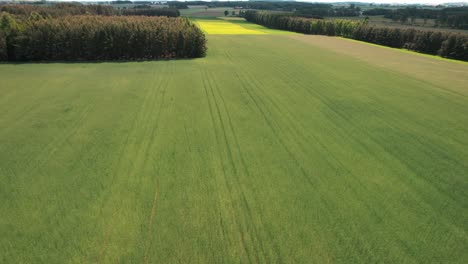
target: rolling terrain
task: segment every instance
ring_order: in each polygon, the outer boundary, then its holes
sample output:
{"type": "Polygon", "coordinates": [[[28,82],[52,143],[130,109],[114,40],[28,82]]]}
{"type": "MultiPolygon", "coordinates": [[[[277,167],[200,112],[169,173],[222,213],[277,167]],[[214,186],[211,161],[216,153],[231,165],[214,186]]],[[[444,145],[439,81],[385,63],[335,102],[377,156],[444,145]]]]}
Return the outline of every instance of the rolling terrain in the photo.
{"type": "Polygon", "coordinates": [[[338,38],[293,34],[267,29],[240,21],[200,19],[196,21],[208,34],[208,56],[203,59],[120,63],[62,63],[0,64],[0,258],[1,263],[365,263],[467,263],[468,254],[468,64],[375,46],[338,38]]]}

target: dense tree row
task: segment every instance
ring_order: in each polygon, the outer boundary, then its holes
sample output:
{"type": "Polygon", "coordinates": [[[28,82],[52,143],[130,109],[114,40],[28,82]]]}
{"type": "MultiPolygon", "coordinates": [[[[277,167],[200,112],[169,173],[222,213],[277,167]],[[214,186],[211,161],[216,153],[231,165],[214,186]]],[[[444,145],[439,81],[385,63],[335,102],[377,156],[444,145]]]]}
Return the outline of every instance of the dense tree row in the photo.
{"type": "Polygon", "coordinates": [[[370,26],[365,22],[346,20],[327,20],[303,18],[265,12],[251,11],[246,11],[244,16],[248,21],[266,26],[272,28],[292,31],[307,34],[312,34],[336,36],[340,36],[397,48],[403,48],[423,53],[443,56],[444,57],[468,61],[468,34],[419,30],[407,28],[383,27],[370,26]]]}
{"type": "Polygon", "coordinates": [[[194,24],[184,18],[155,17],[88,16],[66,16],[58,18],[44,19],[40,17],[23,20],[14,19],[11,15],[3,13],[0,18],[0,58],[10,61],[48,61],[113,60],[129,60],[175,58],[186,58],[201,57],[205,55],[206,43],[204,33],[194,24]]]}
{"type": "Polygon", "coordinates": [[[125,9],[121,11],[121,14],[125,16],[159,16],[176,17],[180,16],[180,13],[178,9],[172,8],[133,8],[131,9],[125,9]]]}
{"type": "Polygon", "coordinates": [[[355,29],[366,22],[355,20],[346,20],[342,19],[332,20],[315,19],[300,17],[290,16],[286,14],[276,14],[267,12],[247,11],[243,14],[246,20],[254,23],[259,24],[272,28],[297,32],[307,34],[338,36],[351,37],[355,29]]]}
{"type": "Polygon", "coordinates": [[[362,13],[365,15],[371,16],[378,15],[382,15],[386,18],[405,23],[416,18],[427,19],[435,19],[439,26],[449,27],[463,29],[468,29],[468,7],[458,7],[439,9],[428,9],[412,7],[406,7],[408,8],[393,9],[389,9],[379,8],[367,10],[362,13]]]}
{"type": "Polygon", "coordinates": [[[411,28],[379,27],[363,26],[356,29],[353,34],[353,39],[387,46],[397,48],[402,48],[427,54],[438,55],[443,57],[466,61],[468,61],[468,34],[457,33],[444,31],[418,30],[411,28]]]}

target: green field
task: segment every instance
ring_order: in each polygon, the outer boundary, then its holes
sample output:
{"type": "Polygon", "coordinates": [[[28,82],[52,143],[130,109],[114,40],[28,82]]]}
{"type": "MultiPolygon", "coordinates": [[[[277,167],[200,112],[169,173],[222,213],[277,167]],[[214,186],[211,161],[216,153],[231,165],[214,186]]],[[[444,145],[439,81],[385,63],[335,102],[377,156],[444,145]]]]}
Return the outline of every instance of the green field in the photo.
{"type": "MultiPolygon", "coordinates": [[[[205,59],[117,63],[70,63],[0,64],[0,263],[426,263],[468,263],[468,65],[337,38],[288,34],[257,28],[262,34],[229,34],[228,29],[238,26],[247,30],[258,27],[240,22],[226,25],[226,34],[208,34],[208,53],[205,59]]],[[[226,22],[214,20],[203,30],[226,22]]]]}
{"type": "Polygon", "coordinates": [[[205,6],[193,6],[192,8],[184,9],[180,9],[180,12],[182,16],[196,17],[204,18],[202,17],[220,17],[224,16],[224,11],[228,11],[230,16],[232,11],[239,11],[229,7],[213,8],[208,8],[205,6]]]}

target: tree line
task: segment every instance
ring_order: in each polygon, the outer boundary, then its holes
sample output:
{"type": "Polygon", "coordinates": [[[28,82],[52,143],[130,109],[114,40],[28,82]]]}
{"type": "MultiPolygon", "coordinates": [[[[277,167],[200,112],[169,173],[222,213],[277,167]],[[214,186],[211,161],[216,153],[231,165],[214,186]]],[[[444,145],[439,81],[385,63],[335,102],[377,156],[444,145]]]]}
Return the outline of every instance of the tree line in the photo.
{"type": "Polygon", "coordinates": [[[14,15],[24,16],[28,16],[33,13],[37,13],[44,17],[58,17],[70,15],[102,15],[106,16],[117,15],[117,10],[111,6],[101,5],[84,5],[77,3],[58,3],[48,6],[29,5],[25,4],[17,5],[0,5],[0,12],[5,12],[14,15]]]}
{"type": "Polygon", "coordinates": [[[405,28],[374,26],[368,25],[367,21],[341,20],[343,19],[333,20],[314,19],[290,16],[286,14],[269,13],[262,11],[247,11],[243,14],[247,21],[262,25],[271,28],[292,31],[300,33],[321,35],[338,36],[354,39],[377,44],[397,48],[402,48],[428,54],[436,55],[459,60],[468,61],[468,34],[427,30],[418,30],[410,28],[405,28]]]}
{"type": "Polygon", "coordinates": [[[468,29],[468,7],[455,7],[439,9],[430,9],[411,7],[395,9],[388,9],[382,8],[370,9],[363,12],[363,15],[372,16],[382,15],[386,18],[392,19],[394,21],[398,21],[402,23],[406,23],[410,20],[413,20],[417,18],[426,19],[435,19],[438,26],[455,28],[462,29],[468,29]]]}
{"type": "Polygon", "coordinates": [[[461,29],[468,29],[468,7],[466,6],[464,7],[448,8],[442,9],[436,21],[438,24],[443,26],[461,29]]]}
{"type": "Polygon", "coordinates": [[[33,13],[28,17],[19,17],[4,12],[0,16],[0,59],[10,61],[45,61],[126,60],[186,58],[204,57],[206,50],[206,42],[204,33],[194,24],[185,18],[130,16],[112,16],[82,15],[45,18],[37,13],[33,13]]]}
{"type": "Polygon", "coordinates": [[[181,9],[188,9],[188,3],[186,2],[173,1],[171,2],[167,2],[167,3],[170,8],[181,9]]]}
{"type": "Polygon", "coordinates": [[[313,18],[336,17],[353,17],[360,16],[361,12],[360,8],[355,6],[356,5],[352,4],[347,7],[334,7],[330,5],[328,6],[316,6],[300,8],[295,10],[293,14],[297,16],[304,17],[313,18]]]}
{"type": "Polygon", "coordinates": [[[176,17],[180,16],[180,13],[178,9],[174,8],[142,8],[134,7],[136,8],[132,8],[124,9],[120,11],[121,15],[128,16],[159,16],[176,17]]]}
{"type": "Polygon", "coordinates": [[[347,20],[343,19],[331,20],[316,19],[292,16],[285,14],[272,13],[261,11],[249,11],[244,12],[244,17],[247,21],[266,26],[266,27],[297,32],[299,33],[319,35],[339,36],[348,37],[352,36],[355,29],[366,23],[366,22],[359,20],[347,20]]]}
{"type": "Polygon", "coordinates": [[[384,8],[380,8],[370,9],[363,11],[363,15],[372,16],[377,16],[381,15],[388,18],[395,20],[400,20],[402,17],[407,19],[411,17],[418,18],[436,19],[438,14],[441,10],[431,9],[424,9],[413,7],[405,7],[407,8],[390,9],[384,8]]]}
{"type": "Polygon", "coordinates": [[[468,61],[468,34],[443,31],[422,30],[411,28],[384,27],[368,26],[364,26],[362,27],[358,27],[354,32],[352,38],[358,40],[396,48],[402,48],[422,53],[441,56],[442,57],[460,60],[464,61],[468,61]]]}
{"type": "Polygon", "coordinates": [[[113,16],[121,15],[126,16],[161,16],[176,17],[180,16],[180,12],[175,8],[151,8],[147,6],[136,6],[133,8],[128,8],[120,10],[116,9],[109,5],[85,5],[78,3],[58,3],[48,6],[26,5],[0,5],[0,12],[6,12],[14,15],[27,16],[31,15],[32,13],[36,13],[44,17],[58,17],[72,15],[90,15],[113,16]]]}

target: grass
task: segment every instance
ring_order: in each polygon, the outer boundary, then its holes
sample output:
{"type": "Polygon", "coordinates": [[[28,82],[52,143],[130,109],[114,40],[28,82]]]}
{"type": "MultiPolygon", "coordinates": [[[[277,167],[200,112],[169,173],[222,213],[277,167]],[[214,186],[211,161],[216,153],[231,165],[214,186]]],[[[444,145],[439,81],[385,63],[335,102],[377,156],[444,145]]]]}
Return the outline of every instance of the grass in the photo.
{"type": "Polygon", "coordinates": [[[182,16],[196,17],[200,18],[207,17],[217,17],[224,16],[224,12],[227,10],[230,15],[232,11],[234,11],[239,12],[233,8],[225,7],[227,8],[212,8],[200,7],[194,6],[194,8],[183,9],[179,9],[182,16]]]}
{"type": "MultiPolygon", "coordinates": [[[[423,70],[438,69],[439,75],[453,76],[456,69],[459,82],[441,83],[439,77],[419,72],[419,68],[382,67],[376,60],[364,59],[351,52],[347,54],[317,44],[312,36],[270,34],[243,35],[210,35],[208,56],[202,59],[130,63],[0,64],[0,237],[0,263],[245,263],[466,263],[468,259],[467,189],[468,153],[468,97],[453,90],[466,90],[468,66],[386,49],[381,49],[404,57],[405,65],[417,65],[421,58],[428,61],[423,70]]],[[[376,47],[334,38],[338,42],[362,45],[363,50],[376,47]]]]}
{"type": "Polygon", "coordinates": [[[468,62],[464,61],[446,58],[440,56],[428,54],[420,53],[410,50],[404,49],[400,49],[389,47],[367,42],[357,40],[346,38],[342,38],[342,39],[350,41],[357,42],[368,45],[375,46],[380,48],[393,49],[397,51],[416,55],[420,56],[424,56],[433,59],[445,61],[449,61],[453,63],[457,63],[465,65],[468,65],[468,62]]]}

